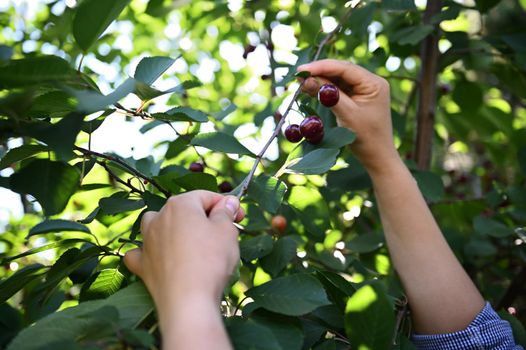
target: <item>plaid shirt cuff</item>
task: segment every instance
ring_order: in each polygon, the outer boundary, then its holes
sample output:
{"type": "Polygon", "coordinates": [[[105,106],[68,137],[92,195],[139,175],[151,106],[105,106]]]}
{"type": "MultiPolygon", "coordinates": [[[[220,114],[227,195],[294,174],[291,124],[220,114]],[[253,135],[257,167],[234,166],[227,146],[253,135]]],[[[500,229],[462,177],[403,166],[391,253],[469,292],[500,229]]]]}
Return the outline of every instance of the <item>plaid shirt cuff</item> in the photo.
{"type": "Polygon", "coordinates": [[[425,335],[413,334],[412,341],[418,350],[483,350],[487,349],[496,350],[525,350],[520,346],[515,345],[511,328],[508,322],[501,319],[488,302],[482,310],[466,329],[457,332],[451,333],[431,335],[425,335]]]}

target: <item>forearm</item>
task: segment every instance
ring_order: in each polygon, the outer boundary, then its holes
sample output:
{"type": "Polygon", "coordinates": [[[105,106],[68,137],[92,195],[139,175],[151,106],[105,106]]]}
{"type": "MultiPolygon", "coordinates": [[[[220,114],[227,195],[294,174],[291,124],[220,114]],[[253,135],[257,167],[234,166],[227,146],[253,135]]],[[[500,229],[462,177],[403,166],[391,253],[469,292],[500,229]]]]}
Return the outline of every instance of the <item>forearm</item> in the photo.
{"type": "Polygon", "coordinates": [[[204,349],[232,350],[232,347],[222,320],[218,303],[211,299],[187,295],[185,298],[174,301],[170,307],[166,307],[159,311],[159,315],[161,331],[163,342],[163,349],[169,350],[186,349],[195,349],[197,350],[204,349]]]}
{"type": "Polygon", "coordinates": [[[370,172],[375,192],[387,243],[392,260],[404,286],[409,302],[416,332],[429,334],[451,332],[465,328],[483,308],[484,300],[450,249],[421,194],[415,180],[399,157],[392,157],[389,161],[384,163],[381,168],[370,172]]]}

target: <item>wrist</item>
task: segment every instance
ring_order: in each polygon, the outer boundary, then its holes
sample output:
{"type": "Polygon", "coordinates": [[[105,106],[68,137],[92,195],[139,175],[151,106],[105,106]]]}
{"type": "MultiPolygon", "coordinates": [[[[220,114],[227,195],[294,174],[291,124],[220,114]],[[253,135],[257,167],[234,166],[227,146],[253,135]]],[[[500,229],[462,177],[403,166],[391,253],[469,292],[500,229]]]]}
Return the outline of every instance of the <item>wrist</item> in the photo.
{"type": "Polygon", "coordinates": [[[396,150],[396,149],[391,150],[393,151],[387,152],[381,155],[377,154],[371,156],[366,159],[360,159],[362,164],[373,181],[377,178],[386,177],[384,176],[391,177],[402,169],[407,169],[403,161],[396,150]]]}

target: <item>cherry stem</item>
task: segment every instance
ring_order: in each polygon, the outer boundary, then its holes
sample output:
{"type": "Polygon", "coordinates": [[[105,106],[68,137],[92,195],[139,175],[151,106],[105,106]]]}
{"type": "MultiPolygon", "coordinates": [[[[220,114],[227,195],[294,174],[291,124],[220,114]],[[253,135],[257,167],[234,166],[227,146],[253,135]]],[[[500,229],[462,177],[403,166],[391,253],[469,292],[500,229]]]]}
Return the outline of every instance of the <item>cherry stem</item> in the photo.
{"type": "MultiPolygon", "coordinates": [[[[256,157],[253,165],[249,173],[242,183],[241,189],[237,195],[238,198],[243,197],[246,193],[258,166],[261,162],[263,156],[272,142],[279,134],[289,112],[292,108],[298,97],[301,92],[302,88],[305,83],[306,79],[303,79],[294,94],[292,99],[275,128],[274,131],[266,143],[256,157]]],[[[353,8],[351,7],[341,19],[335,29],[326,35],[319,45],[312,61],[317,61],[324,47],[341,29],[346,20],[349,18],[353,8]]]]}

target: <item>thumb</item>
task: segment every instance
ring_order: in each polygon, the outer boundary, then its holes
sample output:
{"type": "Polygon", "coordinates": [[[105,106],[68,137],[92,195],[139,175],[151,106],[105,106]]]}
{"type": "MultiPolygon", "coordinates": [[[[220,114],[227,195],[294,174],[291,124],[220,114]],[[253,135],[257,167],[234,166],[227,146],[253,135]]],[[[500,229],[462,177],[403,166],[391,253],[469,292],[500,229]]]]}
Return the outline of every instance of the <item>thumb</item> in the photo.
{"type": "Polygon", "coordinates": [[[213,221],[225,221],[234,222],[240,207],[239,199],[234,196],[226,196],[216,204],[211,210],[209,214],[209,218],[213,221]]]}
{"type": "Polygon", "coordinates": [[[142,254],[141,249],[137,248],[138,249],[133,249],[127,252],[126,253],[124,257],[124,262],[127,268],[133,273],[141,277],[142,273],[142,254]]]}

